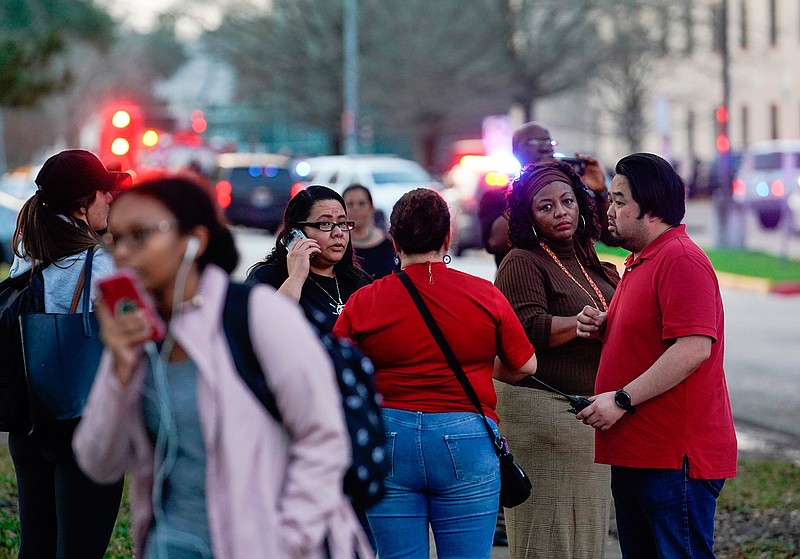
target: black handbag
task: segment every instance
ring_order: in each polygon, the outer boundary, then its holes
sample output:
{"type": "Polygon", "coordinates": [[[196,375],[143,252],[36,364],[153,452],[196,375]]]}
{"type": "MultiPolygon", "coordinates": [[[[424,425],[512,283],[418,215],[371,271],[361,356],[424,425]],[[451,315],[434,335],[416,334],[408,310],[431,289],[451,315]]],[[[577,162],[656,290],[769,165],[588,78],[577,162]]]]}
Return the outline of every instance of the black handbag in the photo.
{"type": "Polygon", "coordinates": [[[19,316],[23,313],[44,310],[44,287],[42,277],[42,271],[45,266],[40,264],[33,270],[12,278],[8,278],[0,284],[0,346],[0,432],[28,432],[30,428],[30,418],[19,325],[19,316]]]}
{"type": "Polygon", "coordinates": [[[530,480],[523,470],[515,461],[509,450],[506,439],[495,434],[484,413],[478,397],[446,339],[420,294],[407,274],[402,270],[396,274],[410,295],[462,387],[471,402],[483,419],[487,430],[493,442],[495,450],[499,459],[501,484],[500,503],[504,508],[513,508],[525,502],[530,497],[532,485],[530,480]]]}
{"type": "Polygon", "coordinates": [[[96,318],[90,311],[90,291],[92,264],[94,249],[88,249],[84,267],[75,289],[69,314],[36,312],[21,314],[19,318],[25,371],[32,424],[56,420],[66,420],[80,417],[87,400],[98,367],[103,347],[96,318]],[[83,298],[81,311],[76,313],[77,306],[82,293],[83,298]]]}

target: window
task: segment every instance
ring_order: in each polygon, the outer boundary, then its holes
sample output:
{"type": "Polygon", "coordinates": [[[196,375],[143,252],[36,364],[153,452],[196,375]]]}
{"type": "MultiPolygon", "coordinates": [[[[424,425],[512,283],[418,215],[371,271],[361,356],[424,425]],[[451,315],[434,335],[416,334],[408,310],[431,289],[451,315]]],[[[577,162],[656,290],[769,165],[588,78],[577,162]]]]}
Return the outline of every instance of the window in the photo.
{"type": "Polygon", "coordinates": [[[770,112],[771,134],[771,139],[778,139],[779,135],[778,124],[778,107],[775,103],[770,106],[770,112]]]}
{"type": "Polygon", "coordinates": [[[745,50],[748,46],[747,6],[747,0],[740,0],[740,47],[745,50]]]}
{"type": "Polygon", "coordinates": [[[693,9],[693,0],[684,0],[683,9],[684,10],[683,15],[685,31],[686,35],[685,54],[692,54],[694,50],[694,24],[692,7],[693,9]]]}
{"type": "Polygon", "coordinates": [[[782,156],[782,152],[770,152],[772,153],[756,154],[753,158],[753,166],[754,170],[776,170],[781,169],[782,156]]]}
{"type": "Polygon", "coordinates": [[[770,46],[777,46],[778,37],[777,16],[777,0],[770,0],[769,5],[769,28],[770,46]]]}
{"type": "Polygon", "coordinates": [[[741,109],[741,119],[742,141],[742,146],[747,146],[749,143],[749,111],[747,106],[743,105],[741,109]]]}

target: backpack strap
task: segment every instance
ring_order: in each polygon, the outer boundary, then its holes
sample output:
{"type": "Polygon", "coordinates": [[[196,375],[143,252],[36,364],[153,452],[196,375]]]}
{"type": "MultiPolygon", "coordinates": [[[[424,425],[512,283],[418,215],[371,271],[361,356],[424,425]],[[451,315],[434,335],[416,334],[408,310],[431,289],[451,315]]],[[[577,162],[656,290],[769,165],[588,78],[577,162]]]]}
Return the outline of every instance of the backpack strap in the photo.
{"type": "Polygon", "coordinates": [[[273,393],[267,383],[263,370],[253,347],[249,326],[249,293],[252,286],[238,283],[230,282],[227,291],[223,312],[223,327],[237,371],[244,382],[269,413],[277,422],[282,423],[282,418],[273,393]]]}

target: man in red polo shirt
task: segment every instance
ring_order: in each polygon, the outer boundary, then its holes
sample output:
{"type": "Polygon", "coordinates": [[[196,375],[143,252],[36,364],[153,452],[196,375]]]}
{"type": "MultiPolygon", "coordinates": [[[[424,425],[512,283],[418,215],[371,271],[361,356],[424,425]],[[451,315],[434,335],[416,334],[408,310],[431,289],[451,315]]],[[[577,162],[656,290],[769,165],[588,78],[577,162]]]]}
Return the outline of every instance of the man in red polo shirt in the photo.
{"type": "Polygon", "coordinates": [[[612,489],[623,557],[713,557],[714,518],[717,498],[726,478],[736,477],[737,449],[735,432],[723,366],[724,344],[724,313],[718,281],[708,258],[687,235],[682,221],[685,213],[685,186],[668,162],[656,155],[640,153],[620,159],[610,188],[609,231],[621,246],[631,251],[607,315],[587,306],[578,317],[578,336],[603,338],[604,342],[592,404],[576,416],[596,429],[596,462],[612,465],[612,489]]]}

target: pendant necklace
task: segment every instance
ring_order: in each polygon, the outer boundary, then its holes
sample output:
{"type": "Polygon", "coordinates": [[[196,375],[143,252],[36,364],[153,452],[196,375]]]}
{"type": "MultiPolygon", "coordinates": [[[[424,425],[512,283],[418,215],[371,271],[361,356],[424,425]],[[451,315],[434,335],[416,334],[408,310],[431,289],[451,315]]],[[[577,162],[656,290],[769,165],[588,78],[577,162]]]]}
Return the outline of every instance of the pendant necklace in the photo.
{"type": "Polygon", "coordinates": [[[344,303],[342,301],[337,277],[334,273],[334,278],[337,294],[337,298],[335,298],[312,277],[310,272],[308,278],[324,293],[330,298],[332,302],[327,303],[334,309],[335,314],[340,315],[344,307],[344,303]]]}
{"type": "MultiPolygon", "coordinates": [[[[588,296],[591,301],[593,306],[599,310],[595,300],[591,295],[566,268],[553,251],[544,243],[540,241],[539,244],[542,248],[553,260],[564,273],[588,296]]],[[[573,250],[573,254],[584,276],[597,296],[602,307],[602,311],[608,311],[608,305],[602,292],[588,274],[573,250]]]]}

